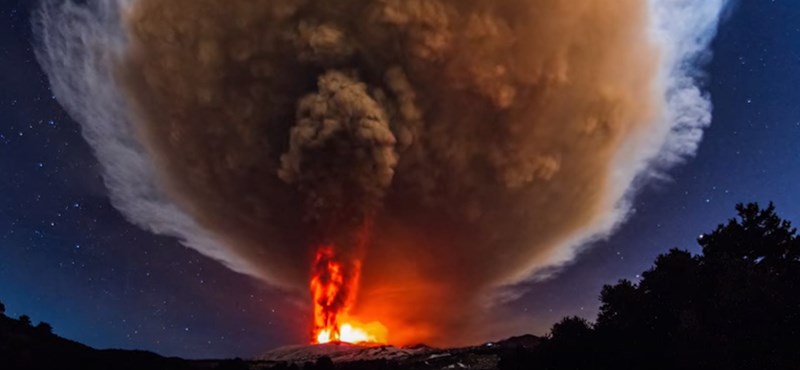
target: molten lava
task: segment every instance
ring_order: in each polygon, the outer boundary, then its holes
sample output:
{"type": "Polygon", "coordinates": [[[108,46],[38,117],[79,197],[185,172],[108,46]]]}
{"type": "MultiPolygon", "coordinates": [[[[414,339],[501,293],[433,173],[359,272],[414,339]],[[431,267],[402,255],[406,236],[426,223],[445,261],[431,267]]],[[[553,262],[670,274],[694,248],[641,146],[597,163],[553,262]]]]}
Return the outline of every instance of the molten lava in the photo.
{"type": "Polygon", "coordinates": [[[353,306],[355,301],[360,273],[360,261],[356,260],[346,263],[337,258],[333,245],[326,245],[317,250],[313,266],[310,287],[314,305],[314,326],[312,338],[312,343],[317,344],[333,342],[364,343],[386,343],[386,328],[378,322],[363,324],[350,317],[349,313],[353,306]]]}

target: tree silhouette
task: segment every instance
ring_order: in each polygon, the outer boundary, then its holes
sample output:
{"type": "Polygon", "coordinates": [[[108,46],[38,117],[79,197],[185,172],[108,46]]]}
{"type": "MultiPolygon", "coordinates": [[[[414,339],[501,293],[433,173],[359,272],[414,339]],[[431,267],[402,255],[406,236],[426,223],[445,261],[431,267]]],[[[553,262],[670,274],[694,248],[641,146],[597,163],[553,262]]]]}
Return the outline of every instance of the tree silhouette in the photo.
{"type": "Polygon", "coordinates": [[[561,321],[555,324],[551,330],[551,340],[555,342],[560,342],[572,344],[575,343],[579,343],[591,336],[591,324],[586,319],[575,316],[562,319],[561,321]]]}
{"type": "Polygon", "coordinates": [[[578,317],[568,317],[563,319],[552,327],[549,340],[544,343],[543,348],[548,354],[543,358],[553,367],[576,369],[586,368],[591,365],[594,349],[594,335],[591,324],[585,319],[578,317]]]}
{"type": "Polygon", "coordinates": [[[738,216],[697,239],[703,253],[696,255],[675,248],[657,257],[652,267],[643,273],[638,283],[625,280],[604,287],[600,295],[601,306],[594,326],[579,318],[566,318],[554,326],[548,339],[530,353],[511,353],[504,356],[500,364],[506,369],[638,369],[797,369],[800,362],[800,353],[797,349],[800,342],[800,240],[790,222],[777,217],[772,203],[764,209],[754,203],[736,206],[738,216]]]}
{"type": "Polygon", "coordinates": [[[702,254],[694,257],[686,251],[672,250],[657,258],[653,267],[644,273],[638,285],[624,280],[613,286],[605,286],[601,295],[602,304],[596,326],[601,343],[607,356],[625,360],[628,367],[663,368],[767,368],[778,369],[800,360],[793,346],[800,341],[800,247],[796,233],[790,222],[781,219],[776,215],[772,204],[763,209],[754,203],[736,206],[738,217],[699,238],[702,254]]]}
{"type": "Polygon", "coordinates": [[[5,306],[1,301],[0,303],[0,316],[4,316],[5,314],[5,310],[6,310],[5,306]]]}
{"type": "Polygon", "coordinates": [[[26,326],[31,326],[31,320],[29,316],[25,315],[21,315],[20,317],[19,315],[19,322],[26,326]]]}
{"type": "Polygon", "coordinates": [[[796,229],[792,227],[791,222],[782,219],[776,215],[774,206],[771,202],[766,209],[761,209],[756,202],[746,205],[740,204],[735,207],[740,219],[730,219],[726,225],[719,225],[715,232],[699,237],[699,243],[703,248],[703,255],[709,260],[717,262],[725,261],[740,260],[750,265],[783,265],[789,262],[797,262],[800,257],[800,249],[796,235],[796,229]]]}
{"type": "Polygon", "coordinates": [[[45,322],[40,322],[36,327],[37,331],[44,334],[52,334],[53,329],[51,325],[45,322]]]}

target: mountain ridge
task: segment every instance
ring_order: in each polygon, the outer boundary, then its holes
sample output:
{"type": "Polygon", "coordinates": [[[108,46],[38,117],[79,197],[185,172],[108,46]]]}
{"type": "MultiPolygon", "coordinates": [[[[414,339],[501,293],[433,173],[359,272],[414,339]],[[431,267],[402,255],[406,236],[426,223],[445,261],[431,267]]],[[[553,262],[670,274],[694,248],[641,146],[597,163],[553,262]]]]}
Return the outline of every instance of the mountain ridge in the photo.
{"type": "Polygon", "coordinates": [[[21,370],[50,370],[54,369],[97,370],[275,370],[287,369],[326,370],[325,366],[319,364],[326,361],[349,368],[368,369],[454,369],[458,368],[483,369],[496,369],[503,353],[516,348],[530,349],[542,339],[532,335],[524,335],[478,345],[458,348],[436,348],[421,344],[400,347],[382,344],[367,344],[333,343],[318,345],[292,345],[275,348],[252,360],[188,360],[175,357],[165,357],[153,352],[141,350],[97,349],[52,333],[48,325],[31,326],[29,319],[14,319],[0,314],[0,369],[21,370]]]}

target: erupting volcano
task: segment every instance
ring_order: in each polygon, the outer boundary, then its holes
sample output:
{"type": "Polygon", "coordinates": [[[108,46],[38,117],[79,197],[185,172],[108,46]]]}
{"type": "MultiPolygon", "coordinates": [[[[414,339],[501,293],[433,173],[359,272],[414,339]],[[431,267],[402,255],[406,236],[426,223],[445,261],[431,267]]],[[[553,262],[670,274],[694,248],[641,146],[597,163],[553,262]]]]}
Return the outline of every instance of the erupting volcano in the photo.
{"type": "Polygon", "coordinates": [[[81,131],[96,154],[113,205],[134,225],[181,240],[184,244],[238,272],[252,276],[287,293],[293,303],[313,296],[313,314],[298,306],[297,317],[313,316],[313,324],[298,334],[311,334],[314,344],[334,341],[455,346],[513,333],[532,318],[498,314],[534,280],[550,277],[593,241],[606,235],[628,216],[636,189],[694,153],[711,116],[711,103],[698,81],[697,63],[703,60],[725,0],[573,0],[267,0],[105,0],[99,1],[43,0],[35,23],[37,55],[59,101],[82,126],[81,131]]]}
{"type": "Polygon", "coordinates": [[[349,313],[355,301],[360,274],[361,262],[357,260],[343,262],[338,260],[333,245],[324,245],[317,250],[312,270],[312,275],[310,286],[314,307],[314,325],[312,339],[312,344],[320,344],[332,342],[365,343],[386,343],[386,327],[377,322],[364,325],[349,317],[349,313]]]}

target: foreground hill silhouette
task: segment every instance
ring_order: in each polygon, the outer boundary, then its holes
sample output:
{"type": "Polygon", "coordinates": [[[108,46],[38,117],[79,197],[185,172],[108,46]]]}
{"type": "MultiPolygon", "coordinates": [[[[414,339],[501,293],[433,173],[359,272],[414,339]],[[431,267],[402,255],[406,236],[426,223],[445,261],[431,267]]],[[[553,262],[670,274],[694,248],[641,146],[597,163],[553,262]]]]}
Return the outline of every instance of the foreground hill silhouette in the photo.
{"type": "Polygon", "coordinates": [[[772,204],[762,210],[756,203],[736,206],[738,216],[697,239],[703,253],[696,255],[675,249],[659,256],[651,269],[643,273],[638,284],[623,279],[617,284],[604,287],[600,296],[602,305],[595,324],[580,318],[565,318],[554,326],[549,337],[533,351],[521,351],[502,359],[500,369],[651,369],[800,369],[800,241],[791,223],[778,217],[772,204]]]}
{"type": "Polygon", "coordinates": [[[0,303],[0,370],[56,369],[109,370],[159,369],[172,370],[207,369],[232,370],[255,369],[331,370],[426,369],[574,370],[749,369],[800,369],[800,239],[791,224],[777,216],[773,204],[763,209],[757,204],[737,205],[738,216],[697,239],[702,251],[698,256],[677,248],[659,256],[652,267],[636,283],[626,280],[604,287],[600,295],[601,307],[594,323],[578,317],[563,318],[544,339],[528,335],[479,346],[455,349],[438,349],[416,346],[405,349],[412,355],[401,357],[374,358],[376,351],[386,350],[396,355],[398,351],[378,348],[368,351],[370,358],[320,356],[313,361],[307,356],[270,361],[188,361],[141,351],[97,350],[53,335],[50,326],[42,323],[34,327],[27,316],[14,319],[4,316],[4,307],[0,303]]]}
{"type": "Polygon", "coordinates": [[[79,343],[65,339],[53,334],[49,325],[43,323],[34,327],[30,325],[30,319],[24,315],[17,319],[13,319],[3,315],[2,304],[0,304],[0,369],[9,370],[33,370],[46,369],[50,370],[73,369],[98,370],[118,369],[123,370],[158,369],[196,369],[188,363],[180,359],[170,359],[162,357],[150,352],[141,351],[97,350],[79,343]]]}

